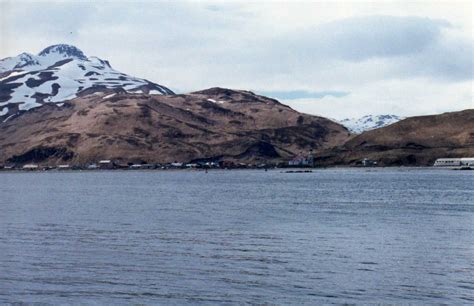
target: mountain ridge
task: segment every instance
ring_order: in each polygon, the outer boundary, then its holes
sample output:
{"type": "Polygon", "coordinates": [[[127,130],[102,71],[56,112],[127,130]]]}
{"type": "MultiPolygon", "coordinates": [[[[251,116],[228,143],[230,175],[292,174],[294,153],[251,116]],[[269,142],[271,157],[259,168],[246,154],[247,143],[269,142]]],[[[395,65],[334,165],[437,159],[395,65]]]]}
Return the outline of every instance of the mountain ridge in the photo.
{"type": "Polygon", "coordinates": [[[49,103],[33,109],[0,124],[0,163],[38,163],[52,165],[67,163],[82,164],[93,163],[103,159],[115,160],[122,163],[154,163],[185,162],[201,160],[230,160],[242,162],[279,162],[287,160],[302,152],[319,151],[342,144],[349,136],[348,130],[341,125],[325,118],[300,113],[276,100],[256,95],[248,91],[212,88],[187,94],[167,95],[153,95],[142,93],[130,93],[116,89],[100,92],[87,93],[65,102],[61,108],[49,103]]]}
{"type": "Polygon", "coordinates": [[[365,158],[377,161],[379,165],[429,165],[435,158],[474,155],[474,109],[438,115],[401,118],[395,115],[368,115],[353,122],[348,118],[343,122],[357,132],[370,129],[359,134],[351,134],[348,129],[336,121],[299,112],[277,100],[256,94],[250,91],[215,87],[184,94],[176,94],[167,88],[144,79],[136,78],[114,70],[108,61],[95,57],[88,57],[78,48],[65,44],[49,46],[36,55],[26,53],[0,60],[0,163],[39,163],[55,165],[65,162],[79,164],[93,163],[101,159],[111,159],[126,163],[147,162],[158,163],[199,161],[280,162],[313,152],[319,165],[355,165],[365,158]]]}
{"type": "Polygon", "coordinates": [[[135,93],[143,92],[153,94],[165,95],[174,94],[169,88],[140,78],[133,77],[113,69],[109,62],[93,56],[87,57],[78,47],[62,44],[50,46],[44,49],[37,55],[23,53],[15,57],[11,57],[0,60],[0,122],[19,113],[42,105],[46,103],[56,103],[59,107],[65,101],[78,97],[82,91],[103,91],[107,89],[122,89],[128,92],[135,93]]]}

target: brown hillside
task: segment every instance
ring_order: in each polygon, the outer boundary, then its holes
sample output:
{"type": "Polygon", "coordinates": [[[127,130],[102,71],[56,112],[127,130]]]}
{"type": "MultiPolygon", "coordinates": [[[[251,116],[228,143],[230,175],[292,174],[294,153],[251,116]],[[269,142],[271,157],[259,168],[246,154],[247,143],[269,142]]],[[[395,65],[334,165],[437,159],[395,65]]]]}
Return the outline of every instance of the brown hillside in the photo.
{"type": "Polygon", "coordinates": [[[95,162],[102,159],[112,159],[121,162],[184,162],[203,159],[218,160],[227,159],[243,161],[278,161],[288,159],[302,151],[313,149],[317,152],[339,145],[348,139],[349,133],[343,126],[324,118],[302,114],[275,100],[248,92],[218,88],[212,88],[188,94],[168,96],[126,93],[122,91],[84,92],[81,97],[68,101],[61,107],[49,104],[27,111],[0,124],[0,163],[10,163],[23,164],[32,162],[51,165],[63,163],[80,164],[95,162]]]}
{"type": "Polygon", "coordinates": [[[378,161],[380,165],[431,165],[437,158],[446,157],[459,157],[474,156],[474,109],[428,116],[411,117],[386,127],[365,132],[349,140],[342,146],[335,150],[327,151],[319,157],[322,164],[355,164],[364,158],[367,158],[378,161]]]}

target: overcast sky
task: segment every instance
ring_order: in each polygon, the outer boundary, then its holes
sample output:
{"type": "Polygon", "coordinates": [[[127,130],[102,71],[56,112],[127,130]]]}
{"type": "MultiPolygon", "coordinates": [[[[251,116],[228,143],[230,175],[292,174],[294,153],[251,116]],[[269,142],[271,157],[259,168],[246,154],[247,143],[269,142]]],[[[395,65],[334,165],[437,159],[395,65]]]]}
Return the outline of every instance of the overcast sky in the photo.
{"type": "Polygon", "coordinates": [[[15,1],[0,0],[0,58],[17,55],[22,52],[37,53],[49,45],[63,43],[75,45],[89,56],[93,55],[109,60],[114,68],[128,74],[149,79],[181,93],[217,86],[238,89],[244,89],[274,97],[300,111],[339,119],[370,114],[395,114],[405,116],[431,114],[473,108],[473,1],[338,1],[305,2],[247,1],[141,1],[15,1]]]}

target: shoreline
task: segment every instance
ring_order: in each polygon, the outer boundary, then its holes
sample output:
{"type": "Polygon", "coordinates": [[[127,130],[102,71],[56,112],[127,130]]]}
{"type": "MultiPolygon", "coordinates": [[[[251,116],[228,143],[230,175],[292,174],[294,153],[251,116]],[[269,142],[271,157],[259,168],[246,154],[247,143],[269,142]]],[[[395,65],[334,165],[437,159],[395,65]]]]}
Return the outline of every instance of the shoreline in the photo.
{"type": "Polygon", "coordinates": [[[329,166],[327,167],[299,168],[295,167],[281,168],[223,168],[201,169],[184,169],[178,168],[156,169],[77,169],[50,169],[46,170],[40,169],[35,170],[19,169],[0,169],[0,174],[3,173],[92,173],[115,172],[182,172],[196,173],[199,172],[207,173],[211,172],[248,171],[257,171],[266,172],[268,171],[284,173],[309,173],[327,170],[359,170],[370,171],[387,170],[391,169],[396,170],[456,170],[460,171],[463,170],[474,170],[473,168],[467,169],[461,169],[445,167],[421,166],[388,166],[372,167],[350,166],[329,166]]]}

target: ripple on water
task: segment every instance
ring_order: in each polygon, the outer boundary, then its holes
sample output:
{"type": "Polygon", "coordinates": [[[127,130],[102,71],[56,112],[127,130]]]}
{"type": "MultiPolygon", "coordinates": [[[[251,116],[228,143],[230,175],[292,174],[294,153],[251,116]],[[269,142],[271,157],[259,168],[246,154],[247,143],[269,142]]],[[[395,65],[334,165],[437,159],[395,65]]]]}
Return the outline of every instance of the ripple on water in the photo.
{"type": "Polygon", "coordinates": [[[0,251],[0,303],[19,302],[61,304],[207,304],[273,304],[376,303],[464,304],[474,302],[474,267],[471,247],[474,243],[472,173],[447,171],[385,169],[369,172],[351,169],[317,170],[304,176],[290,176],[274,171],[161,172],[125,172],[0,174],[0,251]]]}

